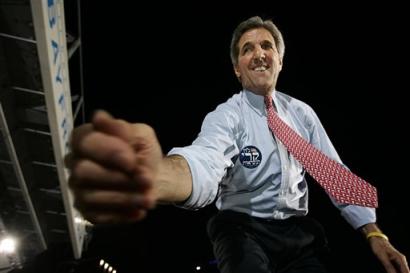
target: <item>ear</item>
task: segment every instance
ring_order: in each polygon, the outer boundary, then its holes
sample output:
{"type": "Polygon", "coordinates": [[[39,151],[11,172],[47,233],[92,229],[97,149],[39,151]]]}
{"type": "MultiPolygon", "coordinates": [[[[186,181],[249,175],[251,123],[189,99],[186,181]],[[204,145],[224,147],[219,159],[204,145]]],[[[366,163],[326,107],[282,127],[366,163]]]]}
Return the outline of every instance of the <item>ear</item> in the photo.
{"type": "Polygon", "coordinates": [[[239,80],[241,75],[237,64],[233,66],[235,74],[236,75],[239,80]]]}
{"type": "Polygon", "coordinates": [[[278,71],[279,73],[282,69],[283,63],[283,58],[279,58],[279,71],[278,71]]]}

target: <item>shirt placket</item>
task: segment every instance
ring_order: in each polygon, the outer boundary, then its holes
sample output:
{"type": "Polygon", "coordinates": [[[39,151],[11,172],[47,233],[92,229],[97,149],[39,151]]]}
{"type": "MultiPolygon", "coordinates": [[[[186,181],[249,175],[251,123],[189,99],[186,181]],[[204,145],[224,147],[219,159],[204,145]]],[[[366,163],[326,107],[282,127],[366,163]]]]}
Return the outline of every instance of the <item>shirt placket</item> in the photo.
{"type": "MultiPolygon", "coordinates": [[[[282,143],[281,141],[276,138],[281,164],[281,170],[282,174],[281,178],[281,182],[278,201],[278,209],[284,208],[288,206],[286,202],[288,193],[289,183],[290,183],[289,178],[289,167],[290,161],[289,154],[286,148],[282,143]]],[[[288,123],[288,121],[286,117],[282,112],[280,107],[277,108],[277,109],[279,117],[281,118],[288,123]]]]}

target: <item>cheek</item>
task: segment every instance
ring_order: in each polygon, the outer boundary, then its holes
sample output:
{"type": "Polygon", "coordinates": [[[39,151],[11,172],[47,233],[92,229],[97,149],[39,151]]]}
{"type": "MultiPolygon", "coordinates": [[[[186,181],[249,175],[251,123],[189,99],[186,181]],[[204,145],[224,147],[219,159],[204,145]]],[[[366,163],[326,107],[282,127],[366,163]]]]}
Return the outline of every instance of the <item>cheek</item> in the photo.
{"type": "Polygon", "coordinates": [[[275,67],[279,68],[281,67],[281,63],[279,55],[276,55],[272,57],[272,63],[273,63],[275,67]]]}
{"type": "Polygon", "coordinates": [[[239,65],[244,68],[246,68],[249,64],[251,61],[252,57],[251,56],[243,55],[245,56],[241,56],[239,60],[239,65]]]}

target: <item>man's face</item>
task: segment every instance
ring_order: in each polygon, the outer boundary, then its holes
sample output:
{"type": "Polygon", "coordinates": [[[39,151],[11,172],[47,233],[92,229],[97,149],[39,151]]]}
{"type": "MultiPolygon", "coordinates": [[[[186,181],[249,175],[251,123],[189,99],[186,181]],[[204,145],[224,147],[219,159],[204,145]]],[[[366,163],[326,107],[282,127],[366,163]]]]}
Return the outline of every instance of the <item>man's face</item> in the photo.
{"type": "Polygon", "coordinates": [[[258,28],[247,31],[243,34],[239,41],[239,52],[238,61],[234,68],[236,75],[240,80],[244,89],[252,91],[257,94],[262,95],[267,94],[275,88],[278,75],[282,67],[282,61],[277,50],[275,42],[273,37],[268,30],[262,28],[258,28]]]}

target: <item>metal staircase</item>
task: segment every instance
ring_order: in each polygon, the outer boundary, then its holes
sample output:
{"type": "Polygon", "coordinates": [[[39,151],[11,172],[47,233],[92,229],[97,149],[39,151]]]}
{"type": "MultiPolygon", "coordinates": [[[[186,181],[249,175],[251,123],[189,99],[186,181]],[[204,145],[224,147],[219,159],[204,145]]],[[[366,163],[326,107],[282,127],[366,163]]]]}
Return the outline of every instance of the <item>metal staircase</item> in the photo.
{"type": "Polygon", "coordinates": [[[72,206],[72,198],[67,186],[68,173],[63,164],[63,157],[68,151],[69,134],[74,126],[84,122],[84,110],[82,69],[80,1],[46,0],[0,0],[0,192],[0,240],[11,235],[18,240],[17,252],[13,254],[0,254],[0,269],[21,266],[26,261],[55,244],[66,242],[71,244],[74,257],[78,259],[81,255],[87,224],[72,206]]]}

